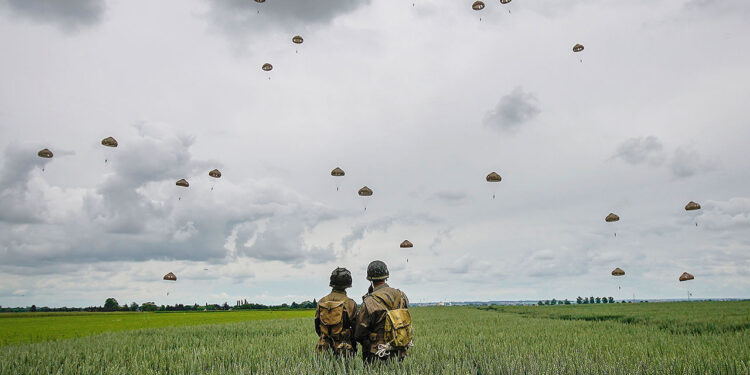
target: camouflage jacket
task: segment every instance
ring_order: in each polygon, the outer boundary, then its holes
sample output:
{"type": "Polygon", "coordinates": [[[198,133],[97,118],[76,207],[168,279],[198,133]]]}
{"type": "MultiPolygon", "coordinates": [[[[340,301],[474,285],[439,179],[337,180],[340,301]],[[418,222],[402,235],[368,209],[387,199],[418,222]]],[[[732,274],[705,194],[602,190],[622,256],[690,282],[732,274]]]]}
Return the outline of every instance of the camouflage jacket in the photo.
{"type": "Polygon", "coordinates": [[[320,352],[330,350],[335,354],[343,354],[356,353],[356,346],[353,339],[354,327],[357,317],[357,305],[355,301],[347,296],[346,291],[334,289],[327,295],[319,300],[315,316],[315,329],[319,339],[316,349],[320,352]],[[323,332],[321,318],[320,320],[321,309],[320,304],[331,301],[344,301],[343,308],[344,312],[342,317],[343,325],[340,333],[327,335],[323,332]]]}
{"type": "MultiPolygon", "coordinates": [[[[385,317],[388,310],[403,308],[408,308],[408,298],[402,291],[390,287],[385,283],[375,288],[372,292],[363,296],[363,302],[360,308],[355,329],[355,340],[361,343],[362,347],[362,355],[365,360],[371,360],[379,357],[374,355],[378,350],[378,344],[385,344],[385,317]]],[[[403,359],[406,355],[406,349],[395,351],[380,359],[396,358],[403,359]]]]}

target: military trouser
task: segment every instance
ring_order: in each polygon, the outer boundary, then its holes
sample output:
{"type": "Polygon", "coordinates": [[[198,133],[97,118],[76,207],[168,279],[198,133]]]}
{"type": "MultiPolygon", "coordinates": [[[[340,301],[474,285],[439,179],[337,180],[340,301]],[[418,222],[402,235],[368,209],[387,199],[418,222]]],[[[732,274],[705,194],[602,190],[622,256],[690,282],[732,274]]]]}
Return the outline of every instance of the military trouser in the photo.
{"type": "Polygon", "coordinates": [[[352,345],[352,342],[348,340],[336,340],[330,337],[321,336],[316,346],[316,351],[320,353],[331,351],[335,355],[341,355],[348,356],[356,354],[356,345],[352,345]]]}

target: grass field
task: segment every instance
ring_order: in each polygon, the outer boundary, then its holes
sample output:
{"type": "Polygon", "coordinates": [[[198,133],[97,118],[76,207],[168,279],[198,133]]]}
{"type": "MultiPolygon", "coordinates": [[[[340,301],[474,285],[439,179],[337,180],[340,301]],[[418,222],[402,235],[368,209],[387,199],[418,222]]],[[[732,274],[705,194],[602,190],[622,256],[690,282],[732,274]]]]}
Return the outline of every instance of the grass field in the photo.
{"type": "Polygon", "coordinates": [[[416,345],[404,363],[367,367],[358,358],[347,361],[338,361],[314,354],[313,347],[316,341],[311,318],[267,320],[248,320],[232,323],[147,329],[106,333],[64,340],[0,346],[0,374],[321,374],[325,373],[386,374],[750,374],[750,302],[695,302],[689,303],[498,307],[485,308],[465,307],[426,307],[413,309],[416,345]]]}
{"type": "Polygon", "coordinates": [[[86,336],[98,333],[140,329],[215,324],[239,322],[250,320],[263,320],[308,317],[314,316],[314,310],[303,310],[299,311],[282,311],[188,312],[140,313],[121,312],[109,313],[6,313],[0,314],[0,346],[18,343],[27,343],[63,339],[86,336]]]}

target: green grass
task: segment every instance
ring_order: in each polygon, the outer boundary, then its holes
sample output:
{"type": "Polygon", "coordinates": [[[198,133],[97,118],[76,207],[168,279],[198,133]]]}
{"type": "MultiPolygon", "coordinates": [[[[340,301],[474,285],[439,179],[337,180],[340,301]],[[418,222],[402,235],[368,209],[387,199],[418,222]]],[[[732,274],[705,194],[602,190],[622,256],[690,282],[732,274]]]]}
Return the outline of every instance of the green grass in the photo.
{"type": "Polygon", "coordinates": [[[165,312],[153,313],[125,312],[103,313],[6,313],[0,314],[0,346],[19,343],[26,343],[73,338],[108,332],[152,328],[172,327],[239,322],[249,320],[261,320],[291,318],[310,317],[314,316],[314,310],[295,310],[291,311],[267,311],[165,312]]]}
{"type": "Polygon", "coordinates": [[[489,309],[469,307],[432,307],[412,309],[416,345],[404,363],[371,367],[365,366],[359,358],[343,361],[315,355],[313,350],[316,340],[311,317],[273,320],[249,320],[237,323],[149,329],[108,333],[72,339],[0,347],[0,374],[352,374],[750,374],[750,334],[742,326],[750,315],[750,302],[687,303],[615,305],[496,307],[489,309]],[[701,326],[699,330],[683,328],[701,326]]]}

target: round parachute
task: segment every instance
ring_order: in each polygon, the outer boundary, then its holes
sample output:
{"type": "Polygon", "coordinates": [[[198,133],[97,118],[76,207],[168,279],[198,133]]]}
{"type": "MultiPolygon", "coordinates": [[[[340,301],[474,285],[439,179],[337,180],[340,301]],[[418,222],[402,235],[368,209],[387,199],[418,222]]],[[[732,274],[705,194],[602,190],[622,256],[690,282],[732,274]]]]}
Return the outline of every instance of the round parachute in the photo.
{"type": "Polygon", "coordinates": [[[270,71],[274,68],[273,67],[270,63],[264,63],[262,66],[262,70],[265,71],[270,71]]]}
{"type": "Polygon", "coordinates": [[[363,197],[372,196],[373,192],[371,189],[366,186],[365,186],[358,190],[358,195],[363,197]]]}
{"type": "Polygon", "coordinates": [[[500,3],[503,4],[507,4],[511,2],[511,0],[500,0],[500,3]]]}
{"type": "Polygon", "coordinates": [[[340,177],[345,176],[345,172],[341,168],[337,167],[331,171],[331,175],[335,177],[340,177]]]}
{"type": "Polygon", "coordinates": [[[605,221],[608,222],[616,222],[620,220],[619,216],[613,213],[611,213],[605,217],[605,221]]]}
{"type": "Polygon", "coordinates": [[[255,0],[256,3],[263,3],[266,1],[264,0],[255,0]]]}
{"type": "Polygon", "coordinates": [[[400,248],[412,248],[413,246],[413,245],[409,240],[405,240],[400,244],[400,248]]]}
{"type": "Polygon", "coordinates": [[[111,137],[106,137],[108,138],[104,138],[101,142],[101,144],[107,147],[118,147],[118,143],[115,138],[111,137]]]}
{"type": "Polygon", "coordinates": [[[302,44],[304,40],[301,36],[297,35],[292,38],[293,43],[298,44],[302,44]]]}
{"type": "Polygon", "coordinates": [[[176,275],[171,272],[169,272],[169,273],[163,276],[163,280],[172,281],[176,281],[177,279],[176,275]]]}
{"type": "Polygon", "coordinates": [[[472,9],[476,11],[478,11],[484,9],[485,5],[484,2],[480,1],[475,1],[472,5],[472,9]]]}
{"type": "Polygon", "coordinates": [[[679,281],[681,282],[691,280],[695,279],[693,278],[695,277],[691,274],[687,272],[685,272],[679,277],[679,281]]]}
{"type": "Polygon", "coordinates": [[[486,181],[489,182],[498,182],[502,181],[502,179],[500,175],[495,172],[492,172],[486,176],[486,181]]]}
{"type": "Polygon", "coordinates": [[[616,268],[610,273],[614,276],[623,276],[625,275],[625,271],[618,267],[619,268],[616,268]]]}
{"type": "Polygon", "coordinates": [[[222,176],[221,172],[217,169],[213,169],[215,170],[211,170],[208,175],[211,177],[215,178],[219,178],[222,176]]]}
{"type": "Polygon", "coordinates": [[[181,179],[176,182],[176,186],[187,187],[189,187],[189,183],[185,179],[181,179]]]}
{"type": "Polygon", "coordinates": [[[573,52],[580,52],[584,50],[584,46],[580,44],[575,44],[573,47],[573,52]]]}
{"type": "Polygon", "coordinates": [[[38,152],[38,156],[44,158],[51,158],[53,157],[53,153],[48,149],[46,148],[44,149],[43,149],[38,152]]]}
{"type": "Polygon", "coordinates": [[[685,210],[690,211],[697,210],[701,209],[701,205],[693,201],[691,201],[685,206],[685,210]]]}

